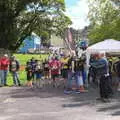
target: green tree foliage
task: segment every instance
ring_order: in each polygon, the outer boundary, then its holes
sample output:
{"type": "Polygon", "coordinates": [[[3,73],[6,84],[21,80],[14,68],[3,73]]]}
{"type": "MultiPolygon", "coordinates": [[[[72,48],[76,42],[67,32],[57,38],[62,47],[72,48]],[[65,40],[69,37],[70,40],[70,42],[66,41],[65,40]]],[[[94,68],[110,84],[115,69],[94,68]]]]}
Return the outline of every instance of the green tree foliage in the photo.
{"type": "Polygon", "coordinates": [[[65,5],[64,0],[0,0],[0,13],[1,11],[0,18],[0,48],[5,48],[13,51],[19,48],[19,47],[23,42],[23,40],[33,32],[34,32],[40,36],[44,37],[44,38],[48,39],[51,33],[54,32],[57,34],[62,35],[63,32],[65,28],[66,28],[71,24],[71,20],[64,14],[65,10],[65,5]]]}
{"type": "Polygon", "coordinates": [[[120,29],[120,15],[119,17],[120,13],[119,8],[114,5],[110,0],[90,0],[89,3],[89,5],[90,11],[88,16],[90,20],[92,28],[91,26],[91,29],[89,35],[90,42],[91,44],[102,41],[105,39],[110,39],[108,38],[120,40],[120,33],[119,35],[120,29]]]}
{"type": "Polygon", "coordinates": [[[120,0],[110,0],[118,7],[120,7],[120,0]]]}

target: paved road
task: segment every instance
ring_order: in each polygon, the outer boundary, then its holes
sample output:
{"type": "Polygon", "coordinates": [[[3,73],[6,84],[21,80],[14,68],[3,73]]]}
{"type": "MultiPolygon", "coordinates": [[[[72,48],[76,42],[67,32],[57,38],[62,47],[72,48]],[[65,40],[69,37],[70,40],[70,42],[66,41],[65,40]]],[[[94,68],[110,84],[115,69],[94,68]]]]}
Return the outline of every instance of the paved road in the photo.
{"type": "Polygon", "coordinates": [[[88,93],[74,94],[76,93],[74,93],[70,95],[65,95],[63,94],[63,90],[62,88],[56,89],[57,88],[54,89],[50,87],[42,89],[36,89],[32,90],[26,87],[20,87],[18,88],[14,87],[11,87],[7,88],[0,88],[0,120],[120,120],[120,93],[116,93],[116,94],[114,98],[111,103],[104,103],[96,101],[95,98],[98,97],[98,92],[95,88],[90,88],[88,93]]]}

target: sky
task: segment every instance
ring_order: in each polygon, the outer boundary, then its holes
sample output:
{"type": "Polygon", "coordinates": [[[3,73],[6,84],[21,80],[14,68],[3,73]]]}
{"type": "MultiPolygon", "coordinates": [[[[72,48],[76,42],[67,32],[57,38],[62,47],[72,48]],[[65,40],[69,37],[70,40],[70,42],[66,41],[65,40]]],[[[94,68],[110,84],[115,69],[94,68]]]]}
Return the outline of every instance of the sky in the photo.
{"type": "Polygon", "coordinates": [[[87,18],[88,11],[89,11],[87,3],[87,0],[65,0],[66,8],[66,15],[70,17],[73,23],[71,26],[72,27],[76,29],[82,29],[86,26],[89,25],[89,20],[87,18]]]}

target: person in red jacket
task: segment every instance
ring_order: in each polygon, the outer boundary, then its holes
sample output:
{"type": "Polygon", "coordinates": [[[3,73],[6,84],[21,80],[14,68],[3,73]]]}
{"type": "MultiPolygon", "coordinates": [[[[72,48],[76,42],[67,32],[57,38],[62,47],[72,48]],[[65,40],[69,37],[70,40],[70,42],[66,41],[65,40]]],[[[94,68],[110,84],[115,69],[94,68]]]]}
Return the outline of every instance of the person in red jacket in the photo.
{"type": "Polygon", "coordinates": [[[1,82],[2,85],[7,86],[7,76],[9,64],[10,63],[9,60],[8,55],[6,53],[1,59],[0,61],[1,65],[2,77],[3,75],[1,82]]]}

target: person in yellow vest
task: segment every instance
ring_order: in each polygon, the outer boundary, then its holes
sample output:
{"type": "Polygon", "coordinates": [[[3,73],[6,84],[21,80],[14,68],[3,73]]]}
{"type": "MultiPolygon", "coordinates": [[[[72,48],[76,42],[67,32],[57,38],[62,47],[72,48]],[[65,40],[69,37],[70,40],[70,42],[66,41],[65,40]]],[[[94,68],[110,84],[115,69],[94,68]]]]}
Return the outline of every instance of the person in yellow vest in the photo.
{"type": "MultiPolygon", "coordinates": [[[[65,85],[66,81],[68,77],[68,61],[69,61],[69,56],[68,55],[64,54],[64,56],[61,58],[60,62],[61,62],[61,74],[63,79],[64,79],[64,85],[65,85]]],[[[64,87],[66,87],[64,86],[64,87]]]]}

